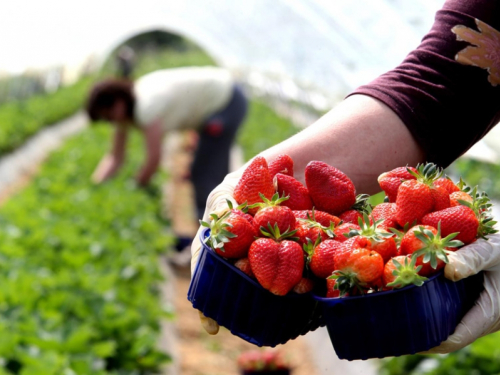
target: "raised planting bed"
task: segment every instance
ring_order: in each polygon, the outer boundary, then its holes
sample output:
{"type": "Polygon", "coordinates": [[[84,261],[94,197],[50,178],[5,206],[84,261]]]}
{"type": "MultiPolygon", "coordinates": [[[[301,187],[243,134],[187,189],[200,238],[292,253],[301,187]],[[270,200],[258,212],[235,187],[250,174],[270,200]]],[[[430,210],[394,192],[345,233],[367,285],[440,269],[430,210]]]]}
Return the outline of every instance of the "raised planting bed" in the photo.
{"type": "Polygon", "coordinates": [[[0,373],[39,374],[141,374],[156,371],[170,356],[157,350],[161,319],[171,314],[160,305],[158,284],[161,280],[159,269],[159,255],[166,250],[170,239],[165,233],[166,226],[160,215],[159,175],[149,190],[137,189],[129,176],[134,176],[130,168],[136,168],[140,161],[140,138],[131,137],[130,156],[126,169],[111,182],[98,186],[91,185],[89,175],[108,146],[110,134],[109,127],[98,127],[84,131],[51,156],[41,169],[39,174],[26,189],[10,198],[0,209],[0,355],[2,359],[0,373]]]}

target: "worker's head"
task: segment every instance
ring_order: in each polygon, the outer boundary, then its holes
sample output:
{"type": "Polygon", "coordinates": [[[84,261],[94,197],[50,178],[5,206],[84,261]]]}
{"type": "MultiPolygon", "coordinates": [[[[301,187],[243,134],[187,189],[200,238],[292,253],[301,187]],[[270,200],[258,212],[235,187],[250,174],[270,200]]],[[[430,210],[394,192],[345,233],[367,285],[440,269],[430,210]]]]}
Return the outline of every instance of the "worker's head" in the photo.
{"type": "Polygon", "coordinates": [[[86,109],[89,116],[93,121],[102,120],[118,123],[127,122],[133,120],[133,114],[135,99],[133,92],[133,82],[126,80],[112,79],[108,79],[95,84],[90,93],[86,105],[86,109]]]}

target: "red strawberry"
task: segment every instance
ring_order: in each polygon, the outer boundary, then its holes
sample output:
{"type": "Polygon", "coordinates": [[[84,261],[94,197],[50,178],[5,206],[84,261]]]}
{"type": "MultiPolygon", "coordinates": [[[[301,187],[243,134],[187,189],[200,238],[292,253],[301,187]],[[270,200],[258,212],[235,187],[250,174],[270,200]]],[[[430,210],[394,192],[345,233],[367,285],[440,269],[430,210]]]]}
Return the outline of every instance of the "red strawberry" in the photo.
{"type": "Polygon", "coordinates": [[[338,217],[330,214],[326,212],[316,210],[294,210],[293,213],[297,219],[310,219],[326,227],[330,227],[333,222],[333,226],[337,226],[341,221],[338,217]]]}
{"type": "Polygon", "coordinates": [[[416,180],[407,180],[400,185],[396,202],[396,220],[401,227],[408,223],[420,222],[423,216],[430,212],[434,205],[434,200],[429,186],[416,180]]]}
{"type": "Polygon", "coordinates": [[[307,188],[301,183],[293,177],[284,174],[278,173],[274,178],[274,182],[276,186],[276,190],[280,196],[289,196],[289,199],[283,202],[282,205],[288,207],[293,210],[311,210],[313,207],[312,201],[309,195],[307,188]]]}
{"type": "Polygon", "coordinates": [[[335,241],[336,240],[340,242],[344,242],[349,238],[348,234],[353,230],[357,230],[361,229],[359,225],[358,224],[348,223],[343,223],[334,228],[335,241]]]}
{"type": "Polygon", "coordinates": [[[452,207],[442,210],[433,212],[426,215],[422,218],[422,224],[426,225],[437,226],[440,221],[441,223],[441,230],[443,235],[447,236],[452,233],[459,232],[456,239],[463,242],[464,244],[468,244],[474,241],[478,235],[479,221],[473,209],[462,205],[452,207]]]}
{"type": "Polygon", "coordinates": [[[378,221],[382,220],[377,227],[386,229],[391,228],[399,228],[396,218],[396,203],[391,203],[386,202],[376,205],[373,209],[371,215],[374,221],[378,221]]]}
{"type": "Polygon", "coordinates": [[[246,256],[245,258],[241,258],[236,261],[234,265],[236,267],[240,270],[246,274],[250,277],[255,278],[255,277],[251,269],[250,263],[248,258],[246,256]]]}
{"type": "Polygon", "coordinates": [[[295,235],[298,239],[298,243],[302,246],[310,241],[316,242],[319,237],[321,241],[322,240],[330,239],[334,237],[333,226],[327,227],[323,226],[319,223],[312,220],[304,219],[298,219],[296,223],[296,231],[295,235]]]}
{"type": "Polygon", "coordinates": [[[244,203],[234,208],[232,202],[228,200],[226,200],[231,213],[231,214],[239,216],[247,220],[248,221],[253,225],[253,216],[247,213],[248,211],[248,205],[244,203]]]}
{"type": "Polygon", "coordinates": [[[460,190],[460,188],[447,177],[440,177],[434,181],[434,186],[442,187],[443,188],[447,190],[449,194],[460,190]]]}
{"type": "Polygon", "coordinates": [[[250,209],[258,208],[258,210],[253,219],[255,228],[259,231],[261,227],[268,228],[268,226],[274,227],[277,224],[279,231],[283,233],[288,230],[289,231],[294,230],[296,225],[296,219],[292,211],[289,207],[281,206],[279,205],[288,198],[286,197],[280,198],[276,192],[270,200],[262,195],[261,198],[264,202],[249,206],[250,209]]]}
{"type": "Polygon", "coordinates": [[[279,173],[293,177],[294,175],[293,168],[294,164],[292,159],[289,155],[285,154],[280,154],[274,160],[269,163],[269,171],[272,178],[279,173]]]}
{"type": "Polygon", "coordinates": [[[375,221],[372,224],[366,212],[360,220],[358,221],[360,229],[358,230],[352,230],[349,234],[350,237],[359,236],[366,238],[369,242],[369,249],[375,251],[381,255],[385,264],[390,258],[391,258],[397,255],[397,248],[393,233],[388,232],[387,230],[378,228],[379,222],[375,221]]]}
{"type": "Polygon", "coordinates": [[[229,211],[219,218],[214,214],[210,214],[213,220],[209,223],[201,221],[201,225],[210,228],[211,232],[207,242],[214,250],[218,254],[226,258],[242,258],[246,256],[250,246],[256,235],[256,231],[253,225],[241,216],[233,214],[229,211]]]}
{"type": "Polygon", "coordinates": [[[437,206],[444,204],[439,199],[438,193],[442,191],[437,189],[437,193],[432,193],[433,181],[441,177],[443,170],[432,163],[417,165],[417,171],[410,171],[411,174],[415,176],[416,180],[406,180],[399,186],[396,201],[397,208],[396,211],[396,218],[399,225],[403,227],[407,224],[420,223],[423,216],[432,211],[435,204],[435,196],[438,200],[437,206]]]}
{"type": "Polygon", "coordinates": [[[414,172],[418,171],[412,167],[399,167],[390,171],[382,173],[378,178],[378,182],[383,191],[385,192],[390,202],[392,203],[396,202],[397,195],[398,189],[402,182],[408,180],[413,180],[417,178],[411,174],[408,170],[409,169],[414,172]]]}
{"type": "Polygon", "coordinates": [[[263,288],[277,295],[286,295],[301,279],[304,266],[304,256],[302,248],[297,242],[283,239],[294,233],[291,232],[281,235],[278,230],[272,229],[270,235],[274,238],[257,238],[251,245],[248,255],[253,273],[263,288]]]}
{"type": "Polygon", "coordinates": [[[361,236],[356,236],[345,241],[340,248],[334,255],[334,261],[336,269],[332,278],[336,279],[336,286],[340,291],[341,297],[347,293],[351,293],[356,290],[364,294],[364,289],[371,283],[379,279],[383,275],[384,263],[382,257],[377,252],[369,250],[370,245],[369,240],[361,236]]]}
{"type": "MultiPolygon", "coordinates": [[[[336,281],[337,280],[328,278],[327,281],[327,288],[326,297],[329,298],[335,298],[340,296],[340,290],[335,288],[336,281]]],[[[347,293],[344,295],[346,296],[349,294],[347,293]]]]}
{"type": "Polygon", "coordinates": [[[397,256],[388,261],[385,265],[383,275],[383,285],[384,289],[402,288],[406,286],[414,284],[414,285],[421,286],[427,278],[419,275],[419,272],[422,266],[416,266],[416,257],[404,256],[397,256]]]}
{"type": "Polygon", "coordinates": [[[433,206],[432,211],[436,211],[444,209],[450,207],[450,196],[448,192],[445,188],[437,186],[432,186],[431,189],[431,193],[434,201],[434,205],[433,206]]]}
{"type": "Polygon", "coordinates": [[[341,242],[336,241],[332,239],[327,239],[323,241],[315,244],[311,246],[304,245],[306,252],[310,255],[308,256],[310,270],[314,273],[313,274],[320,278],[326,278],[332,275],[333,271],[335,271],[334,260],[334,255],[341,245],[341,242]]]}
{"type": "Polygon", "coordinates": [[[321,161],[312,161],[305,167],[305,177],[306,185],[315,207],[321,211],[325,211],[333,215],[337,215],[349,209],[356,202],[356,193],[354,185],[350,179],[341,171],[321,161]]]}
{"type": "Polygon", "coordinates": [[[461,204],[459,201],[460,200],[468,202],[473,203],[473,198],[467,193],[463,191],[458,191],[451,193],[449,196],[450,202],[450,206],[452,207],[457,206],[461,204]]]}
{"type": "Polygon", "coordinates": [[[447,252],[463,245],[461,241],[451,240],[456,237],[457,233],[452,233],[444,238],[441,237],[441,229],[438,223],[438,230],[434,226],[426,225],[417,225],[409,229],[404,235],[401,241],[400,250],[400,255],[408,255],[416,257],[416,266],[422,266],[418,273],[422,276],[428,276],[433,274],[440,269],[443,268],[448,261],[447,252]]]}
{"type": "Polygon", "coordinates": [[[369,209],[368,198],[369,200],[369,195],[365,194],[359,194],[356,198],[356,202],[350,209],[341,213],[339,217],[343,222],[354,223],[358,223],[358,218],[363,218],[363,213],[368,213],[369,209]]]}
{"type": "MultiPolygon", "coordinates": [[[[265,158],[257,156],[252,161],[245,170],[242,175],[235,188],[233,196],[238,203],[239,204],[247,203],[249,205],[262,201],[260,194],[264,195],[265,197],[269,199],[274,195],[275,191],[271,176],[265,158]]],[[[248,211],[252,214],[256,213],[256,209],[252,209],[248,211]]]]}
{"type": "Polygon", "coordinates": [[[313,280],[304,277],[293,287],[292,291],[298,294],[302,294],[307,293],[313,290],[314,284],[313,280]]]}

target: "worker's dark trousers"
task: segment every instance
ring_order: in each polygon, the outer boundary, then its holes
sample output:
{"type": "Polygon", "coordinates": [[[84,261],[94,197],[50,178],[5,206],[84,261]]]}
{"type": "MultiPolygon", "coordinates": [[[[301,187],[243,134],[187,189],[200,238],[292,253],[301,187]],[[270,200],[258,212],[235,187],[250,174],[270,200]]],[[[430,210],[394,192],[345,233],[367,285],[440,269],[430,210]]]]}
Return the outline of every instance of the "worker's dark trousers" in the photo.
{"type": "Polygon", "coordinates": [[[239,127],[243,121],[246,114],[248,105],[247,100],[240,86],[234,85],[232,96],[226,107],[218,112],[209,117],[202,127],[199,132],[199,142],[191,169],[191,178],[194,186],[196,206],[198,218],[202,219],[209,193],[219,184],[229,172],[229,162],[230,150],[239,127]]]}

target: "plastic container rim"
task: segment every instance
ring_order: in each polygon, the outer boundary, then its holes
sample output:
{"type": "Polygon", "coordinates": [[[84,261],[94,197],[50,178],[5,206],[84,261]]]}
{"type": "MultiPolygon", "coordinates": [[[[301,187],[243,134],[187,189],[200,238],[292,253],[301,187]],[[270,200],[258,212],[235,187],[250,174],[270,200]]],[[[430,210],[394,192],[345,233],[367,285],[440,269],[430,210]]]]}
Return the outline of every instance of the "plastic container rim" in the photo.
{"type": "Polygon", "coordinates": [[[430,282],[443,275],[444,271],[440,270],[437,274],[433,275],[426,280],[423,285],[419,286],[415,285],[411,285],[401,288],[385,291],[379,292],[375,292],[358,296],[334,297],[323,297],[313,294],[312,294],[315,299],[322,301],[345,300],[345,301],[350,300],[368,298],[372,298],[378,296],[394,294],[402,292],[416,288],[421,288],[430,282]]]}

